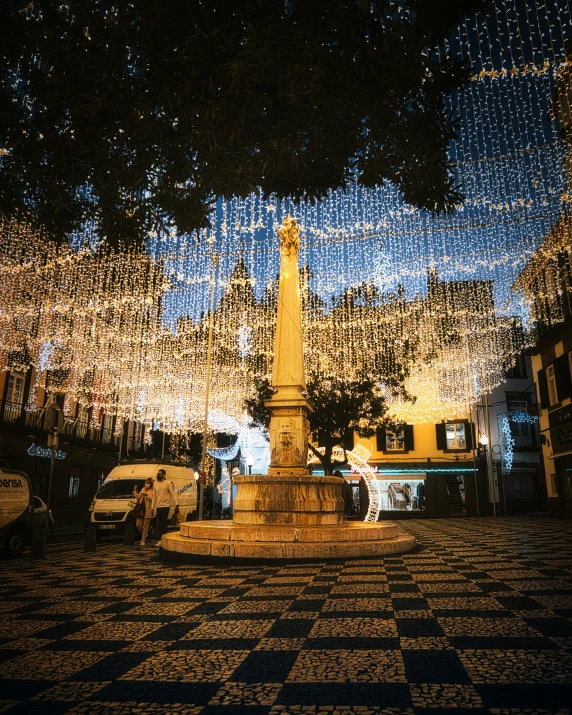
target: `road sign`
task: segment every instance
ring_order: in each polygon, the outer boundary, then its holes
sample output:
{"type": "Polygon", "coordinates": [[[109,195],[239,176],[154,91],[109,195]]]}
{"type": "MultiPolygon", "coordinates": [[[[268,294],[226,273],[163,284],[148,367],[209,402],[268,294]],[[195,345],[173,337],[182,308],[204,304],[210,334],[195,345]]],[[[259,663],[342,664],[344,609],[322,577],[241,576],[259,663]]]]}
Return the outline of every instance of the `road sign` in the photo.
{"type": "Polygon", "coordinates": [[[50,434],[58,433],[62,431],[64,424],[64,416],[62,408],[57,403],[52,403],[46,408],[45,415],[45,424],[47,429],[50,434]]]}

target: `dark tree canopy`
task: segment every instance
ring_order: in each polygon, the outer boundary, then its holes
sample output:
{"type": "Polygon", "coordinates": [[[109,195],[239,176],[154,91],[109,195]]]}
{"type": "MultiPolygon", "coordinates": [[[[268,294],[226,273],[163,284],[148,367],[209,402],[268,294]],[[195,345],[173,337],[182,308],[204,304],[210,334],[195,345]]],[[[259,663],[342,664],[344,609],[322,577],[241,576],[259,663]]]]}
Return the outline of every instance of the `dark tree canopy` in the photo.
{"type": "Polygon", "coordinates": [[[67,0],[4,0],[0,5],[0,214],[26,214],[61,239],[88,218],[95,219],[109,243],[141,241],[150,229],[171,221],[184,233],[208,224],[208,213],[216,197],[244,196],[258,187],[281,196],[318,198],[357,174],[366,186],[392,180],[408,202],[431,211],[449,211],[461,197],[447,163],[447,145],[455,133],[455,122],[444,110],[443,97],[467,81],[468,71],[431,51],[467,12],[487,7],[487,0],[67,0]]]}

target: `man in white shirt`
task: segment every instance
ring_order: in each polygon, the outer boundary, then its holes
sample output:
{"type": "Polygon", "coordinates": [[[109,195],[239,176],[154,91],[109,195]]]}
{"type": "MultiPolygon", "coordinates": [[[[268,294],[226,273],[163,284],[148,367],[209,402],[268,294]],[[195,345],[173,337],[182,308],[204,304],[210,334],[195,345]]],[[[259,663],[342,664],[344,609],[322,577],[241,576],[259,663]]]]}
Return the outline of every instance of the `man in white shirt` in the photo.
{"type": "Polygon", "coordinates": [[[168,532],[168,516],[170,507],[177,506],[172,483],[166,479],[166,471],[159,468],[154,486],[152,502],[152,515],[157,517],[157,520],[155,529],[157,541],[156,546],[160,546],[162,535],[168,532]]]}

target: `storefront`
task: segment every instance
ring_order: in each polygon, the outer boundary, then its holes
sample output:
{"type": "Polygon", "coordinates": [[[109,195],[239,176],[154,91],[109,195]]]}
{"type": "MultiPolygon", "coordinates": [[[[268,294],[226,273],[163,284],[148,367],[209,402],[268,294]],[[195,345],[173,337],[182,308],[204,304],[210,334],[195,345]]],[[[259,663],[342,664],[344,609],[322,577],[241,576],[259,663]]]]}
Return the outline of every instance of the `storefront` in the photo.
{"type": "Polygon", "coordinates": [[[572,405],[568,405],[549,413],[550,438],[555,466],[555,475],[557,484],[558,502],[560,513],[572,517],[572,405]]]}
{"type": "MultiPolygon", "coordinates": [[[[375,474],[380,497],[380,519],[395,519],[476,516],[478,511],[476,502],[477,484],[479,477],[472,463],[465,462],[461,467],[452,467],[450,463],[440,464],[399,465],[386,463],[370,465],[375,474]]],[[[370,495],[366,485],[356,470],[346,470],[345,478],[351,483],[354,490],[354,502],[361,518],[367,513],[370,495]]]]}

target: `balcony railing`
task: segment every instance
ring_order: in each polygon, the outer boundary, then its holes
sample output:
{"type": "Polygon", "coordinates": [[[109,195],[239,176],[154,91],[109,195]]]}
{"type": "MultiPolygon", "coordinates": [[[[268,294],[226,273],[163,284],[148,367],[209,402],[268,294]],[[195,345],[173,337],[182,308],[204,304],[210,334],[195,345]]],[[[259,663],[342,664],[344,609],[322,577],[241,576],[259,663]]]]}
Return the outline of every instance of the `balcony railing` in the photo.
{"type": "MultiPolygon", "coordinates": [[[[104,427],[99,430],[93,430],[89,428],[89,422],[66,418],[64,424],[61,434],[105,444],[113,444],[113,433],[111,428],[104,427]]],[[[22,404],[6,401],[1,409],[1,421],[7,423],[13,423],[23,416],[23,422],[26,426],[41,429],[46,429],[44,414],[46,413],[41,409],[35,412],[31,412],[25,411],[22,404]]]]}
{"type": "Polygon", "coordinates": [[[528,425],[519,425],[518,430],[511,426],[511,435],[514,441],[514,448],[517,449],[521,448],[524,449],[529,449],[538,448],[540,443],[537,432],[537,426],[533,423],[528,425]]]}
{"type": "Polygon", "coordinates": [[[9,401],[5,401],[2,414],[2,420],[5,422],[14,422],[18,420],[22,414],[23,408],[22,403],[13,402],[9,401]]]}
{"type": "Polygon", "coordinates": [[[26,412],[25,417],[25,422],[26,426],[29,426],[39,428],[43,428],[44,426],[43,421],[44,423],[43,414],[40,410],[36,412],[26,412]]]}
{"type": "Polygon", "coordinates": [[[81,439],[85,439],[88,431],[88,423],[83,421],[77,421],[75,425],[75,436],[81,439]]]}

